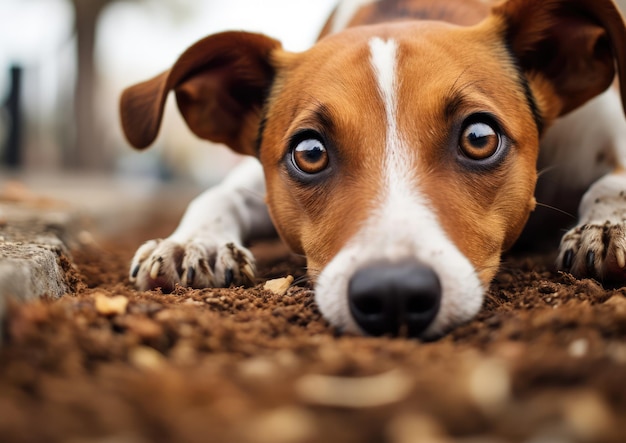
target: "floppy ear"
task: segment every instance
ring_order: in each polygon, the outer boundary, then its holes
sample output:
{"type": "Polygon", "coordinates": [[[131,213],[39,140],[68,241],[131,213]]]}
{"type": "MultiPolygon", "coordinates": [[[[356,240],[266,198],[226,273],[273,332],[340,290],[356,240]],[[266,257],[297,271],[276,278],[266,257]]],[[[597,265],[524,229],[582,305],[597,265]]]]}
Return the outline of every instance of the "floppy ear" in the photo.
{"type": "Polygon", "coordinates": [[[254,155],[256,133],[260,120],[261,109],[274,79],[275,71],[270,60],[271,52],[282,47],[279,42],[263,35],[241,32],[226,32],[207,37],[199,41],[184,52],[169,70],[151,79],[128,88],[123,92],[120,102],[120,113],[123,130],[130,144],[139,149],[147,148],[154,140],[158,133],[167,96],[170,90],[175,90],[178,107],[191,131],[201,138],[226,144],[237,152],[254,155]]]}
{"type": "Polygon", "coordinates": [[[619,72],[622,101],[626,110],[626,31],[623,19],[612,0],[509,0],[493,8],[494,15],[503,19],[505,26],[506,40],[534,89],[545,89],[545,79],[551,87],[549,99],[550,104],[544,103],[545,117],[549,119],[558,117],[578,107],[607,89],[614,80],[616,65],[619,72]]]}

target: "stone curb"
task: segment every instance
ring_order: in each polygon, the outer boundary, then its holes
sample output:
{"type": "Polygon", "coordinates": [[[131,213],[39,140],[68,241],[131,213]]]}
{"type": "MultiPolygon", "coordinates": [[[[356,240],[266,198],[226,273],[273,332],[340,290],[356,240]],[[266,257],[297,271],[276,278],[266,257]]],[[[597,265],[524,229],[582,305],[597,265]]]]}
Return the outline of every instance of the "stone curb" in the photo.
{"type": "Polygon", "coordinates": [[[66,270],[70,260],[69,250],[73,234],[78,232],[79,218],[73,211],[63,209],[35,208],[13,203],[0,203],[0,328],[5,312],[7,300],[28,301],[43,297],[58,298],[69,292],[70,288],[67,279],[66,270]]]}

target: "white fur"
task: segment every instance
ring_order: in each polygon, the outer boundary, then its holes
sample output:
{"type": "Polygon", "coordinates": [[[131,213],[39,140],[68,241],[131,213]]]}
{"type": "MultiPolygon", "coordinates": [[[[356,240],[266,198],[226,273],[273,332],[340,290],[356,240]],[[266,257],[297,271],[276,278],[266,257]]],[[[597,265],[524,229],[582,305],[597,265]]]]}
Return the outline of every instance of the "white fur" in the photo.
{"type": "Polygon", "coordinates": [[[262,167],[256,159],[250,158],[244,161],[219,185],[204,192],[190,203],[178,227],[171,236],[163,240],[151,240],[143,244],[136,253],[131,263],[131,279],[141,289],[148,289],[165,284],[171,288],[176,284],[206,287],[228,284],[228,273],[232,272],[233,281],[238,284],[252,280],[255,272],[254,257],[242,244],[248,239],[274,232],[265,202],[265,185],[262,167]],[[193,279],[188,271],[194,268],[193,279]],[[207,264],[215,262],[211,269],[207,264]]]}
{"type": "Polygon", "coordinates": [[[592,185],[585,194],[580,204],[578,225],[566,233],[562,239],[557,265],[564,266],[565,254],[571,251],[573,258],[570,270],[577,275],[586,275],[588,271],[588,253],[594,253],[593,267],[596,274],[599,278],[611,277],[625,273],[621,270],[626,269],[626,173],[613,173],[605,176],[592,185]]]}
{"type": "Polygon", "coordinates": [[[626,124],[619,94],[613,87],[592,100],[582,107],[559,119],[551,126],[541,141],[539,169],[547,168],[547,184],[551,189],[542,189],[543,203],[559,206],[559,202],[551,198],[550,191],[575,190],[586,189],[595,181],[612,170],[612,166],[607,163],[598,165],[597,156],[603,149],[614,155],[621,166],[626,167],[626,124]]]}
{"type": "Polygon", "coordinates": [[[620,194],[626,191],[626,174],[613,172],[615,160],[617,166],[626,167],[626,123],[619,94],[613,87],[580,108],[556,121],[541,141],[539,168],[546,168],[546,178],[538,193],[541,197],[541,203],[565,209],[559,197],[570,192],[574,194],[588,188],[579,204],[577,225],[564,235],[561,242],[557,264],[561,269],[566,267],[565,258],[569,253],[573,253],[571,265],[567,270],[577,275],[588,275],[588,253],[593,252],[595,257],[593,265],[596,276],[600,278],[622,272],[616,266],[623,268],[626,261],[626,199],[620,194]],[[600,153],[607,157],[603,162],[597,161],[600,153]],[[607,236],[609,240],[608,252],[604,250],[607,236]]]}
{"type": "Polygon", "coordinates": [[[430,206],[427,198],[419,192],[417,180],[413,169],[415,150],[407,145],[399,132],[397,122],[397,42],[375,38],[370,41],[371,61],[381,99],[384,105],[387,126],[386,141],[386,156],[383,168],[384,181],[378,196],[379,205],[371,214],[361,230],[354,236],[321,273],[316,288],[316,300],[322,313],[335,325],[352,332],[362,332],[350,314],[347,297],[349,280],[356,271],[372,262],[383,260],[398,261],[405,259],[414,259],[431,267],[439,276],[442,287],[442,299],[439,313],[424,335],[429,336],[440,334],[452,326],[468,320],[477,313],[481,306],[484,290],[473,267],[446,235],[430,206]]]}
{"type": "Polygon", "coordinates": [[[346,28],[351,19],[352,19],[358,10],[362,7],[375,2],[379,0],[344,0],[339,3],[336,9],[331,27],[331,32],[334,33],[338,32],[346,28]]]}
{"type": "Polygon", "coordinates": [[[206,191],[192,201],[189,206],[178,227],[168,239],[180,242],[184,242],[196,237],[200,234],[210,233],[215,236],[218,232],[224,237],[241,242],[251,237],[256,237],[271,230],[271,221],[264,202],[265,194],[265,184],[263,170],[257,158],[248,157],[239,165],[218,185],[206,191]]]}

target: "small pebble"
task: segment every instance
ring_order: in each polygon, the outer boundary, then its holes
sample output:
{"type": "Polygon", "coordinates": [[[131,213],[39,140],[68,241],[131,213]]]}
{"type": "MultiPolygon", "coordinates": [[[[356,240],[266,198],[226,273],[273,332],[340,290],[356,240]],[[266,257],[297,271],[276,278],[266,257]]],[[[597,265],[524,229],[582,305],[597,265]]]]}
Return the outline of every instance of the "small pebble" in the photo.
{"type": "Polygon", "coordinates": [[[495,359],[491,359],[480,362],[470,373],[469,380],[469,392],[473,400],[487,412],[491,412],[495,411],[499,408],[509,399],[511,392],[511,383],[509,371],[506,366],[502,361],[495,359]]]}
{"type": "Polygon", "coordinates": [[[242,361],[238,367],[240,374],[247,378],[262,379],[268,378],[278,373],[278,369],[274,363],[265,357],[257,357],[242,361]]]}
{"type": "Polygon", "coordinates": [[[130,350],[128,356],[130,363],[138,369],[147,370],[156,370],[162,368],[166,362],[165,357],[159,352],[151,347],[143,346],[137,346],[130,350]]]}
{"type": "Polygon", "coordinates": [[[597,441],[604,440],[611,429],[615,425],[613,413],[610,408],[602,397],[594,392],[582,392],[574,396],[571,401],[568,401],[565,406],[565,418],[570,429],[573,430],[579,441],[597,441]]]}
{"type": "Polygon", "coordinates": [[[278,408],[264,413],[250,421],[246,426],[244,431],[248,441],[259,443],[296,443],[313,441],[316,435],[317,425],[314,416],[303,408],[291,406],[278,408]]]}
{"type": "Polygon", "coordinates": [[[126,325],[130,331],[145,339],[155,339],[161,337],[163,334],[163,329],[161,325],[155,321],[150,319],[146,317],[135,317],[130,319],[129,319],[126,325]]]}
{"type": "Polygon", "coordinates": [[[95,295],[95,307],[97,312],[102,315],[121,315],[125,313],[129,302],[128,298],[121,296],[107,297],[104,293],[99,293],[95,295]]]}
{"type": "Polygon", "coordinates": [[[178,364],[185,365],[191,365],[197,363],[197,353],[193,343],[191,340],[185,339],[183,338],[178,341],[175,346],[171,349],[170,353],[170,357],[172,361],[178,364]]]}
{"type": "Polygon", "coordinates": [[[306,375],[297,380],[295,386],[296,392],[300,399],[306,403],[332,407],[357,408],[365,408],[382,406],[398,402],[410,394],[413,384],[413,380],[403,372],[396,370],[374,376],[356,378],[319,375],[313,374],[306,375]]]}
{"type": "Polygon", "coordinates": [[[279,351],[274,354],[274,358],[277,364],[281,370],[289,369],[289,370],[297,368],[299,364],[299,360],[296,354],[292,351],[285,349],[279,351]]]}
{"type": "Polygon", "coordinates": [[[282,278],[275,279],[266,281],[263,288],[272,292],[277,295],[281,296],[285,294],[294,281],[294,277],[290,275],[289,276],[282,278]]]}
{"type": "Polygon", "coordinates": [[[573,341],[568,348],[568,354],[573,357],[578,358],[582,358],[587,354],[589,347],[589,343],[587,339],[582,338],[573,341]]]}
{"type": "Polygon", "coordinates": [[[447,436],[441,424],[429,416],[413,414],[402,414],[391,419],[386,429],[389,443],[416,443],[420,442],[437,443],[451,443],[453,440],[447,436]]]}

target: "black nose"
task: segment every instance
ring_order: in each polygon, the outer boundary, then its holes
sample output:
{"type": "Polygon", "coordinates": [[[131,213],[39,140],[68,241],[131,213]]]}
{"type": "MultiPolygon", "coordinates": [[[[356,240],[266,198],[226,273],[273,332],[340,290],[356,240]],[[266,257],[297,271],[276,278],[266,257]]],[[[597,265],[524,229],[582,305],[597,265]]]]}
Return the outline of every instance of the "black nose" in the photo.
{"type": "Polygon", "coordinates": [[[385,262],[371,265],[361,269],[354,274],[349,283],[348,294],[350,311],[358,325],[367,333],[375,336],[387,334],[397,335],[404,332],[411,337],[416,337],[426,330],[435,318],[439,310],[441,297],[441,287],[439,279],[433,270],[426,266],[412,262],[389,263],[385,262]]]}

